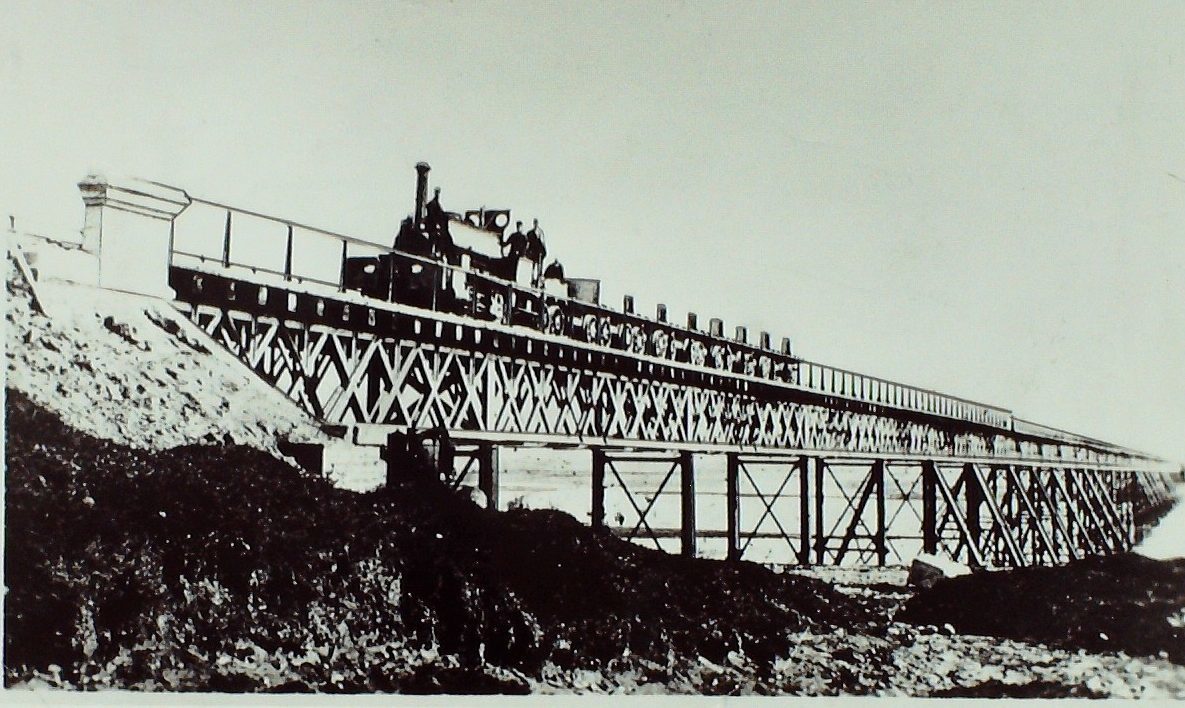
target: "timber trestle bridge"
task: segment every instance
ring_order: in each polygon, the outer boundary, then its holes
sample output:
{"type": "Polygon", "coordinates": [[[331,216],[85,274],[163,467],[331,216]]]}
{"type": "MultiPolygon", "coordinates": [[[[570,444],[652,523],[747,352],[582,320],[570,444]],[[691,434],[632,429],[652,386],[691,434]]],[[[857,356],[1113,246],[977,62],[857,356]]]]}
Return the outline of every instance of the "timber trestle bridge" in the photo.
{"type": "Polygon", "coordinates": [[[540,265],[504,248],[509,212],[445,214],[426,200],[427,165],[419,165],[415,211],[401,230],[405,248],[397,249],[210,201],[155,182],[125,187],[94,179],[81,183],[94,249],[117,262],[121,233],[136,234],[131,250],[154,260],[154,293],[170,297],[199,327],[318,420],[345,428],[359,444],[385,445],[390,432],[443,428],[457,447],[460,478],[474,477],[492,506],[498,507],[499,449],[528,446],[586,451],[590,522],[626,537],[695,556],[706,539],[715,539],[729,559],[746,558],[754,542],[778,547],[786,564],[885,564],[905,562],[914,551],[937,553],[978,568],[1050,564],[1131,549],[1145,527],[1175,503],[1172,480],[1180,468],[1156,457],[1016,418],[1006,409],[806,361],[762,332],[754,343],[740,326],[728,337],[721,321],[671,323],[662,304],[652,318],[636,313],[628,296],[619,311],[602,306],[587,280],[542,277],[540,265]],[[721,489],[724,522],[713,529],[698,522],[699,494],[709,481],[721,489]],[[656,523],[653,510],[660,497],[678,498],[677,524],[656,523]],[[624,512],[607,519],[606,489],[621,495],[624,512]],[[704,477],[708,458],[722,464],[722,479],[704,477]]]}

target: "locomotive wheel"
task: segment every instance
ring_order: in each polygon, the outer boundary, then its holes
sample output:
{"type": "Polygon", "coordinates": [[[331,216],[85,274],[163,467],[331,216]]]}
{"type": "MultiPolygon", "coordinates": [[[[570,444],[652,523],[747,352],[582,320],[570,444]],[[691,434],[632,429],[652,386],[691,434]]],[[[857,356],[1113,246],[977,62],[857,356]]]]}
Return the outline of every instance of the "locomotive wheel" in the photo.
{"type": "Polygon", "coordinates": [[[565,331],[566,319],[562,310],[557,306],[552,306],[546,310],[546,324],[545,331],[550,334],[563,335],[565,331]]]}
{"type": "Polygon", "coordinates": [[[609,347],[612,343],[612,331],[610,321],[606,318],[600,321],[598,329],[599,331],[599,343],[603,346],[609,347]]]}
{"type": "Polygon", "coordinates": [[[641,328],[635,325],[624,327],[622,332],[623,340],[623,347],[628,351],[635,353],[643,353],[645,350],[645,338],[641,328]]]}
{"type": "Polygon", "coordinates": [[[710,350],[713,367],[719,369],[725,368],[726,359],[723,347],[719,345],[713,345],[710,350]]]}
{"type": "Polygon", "coordinates": [[[506,309],[504,296],[500,293],[495,293],[490,296],[490,299],[488,311],[495,321],[502,321],[504,317],[506,309]]]}
{"type": "Polygon", "coordinates": [[[644,331],[639,327],[634,327],[632,330],[632,335],[630,345],[630,349],[635,353],[642,354],[646,353],[647,345],[646,337],[644,331]]]}
{"type": "Polygon", "coordinates": [[[584,319],[585,338],[588,343],[598,343],[598,321],[596,317],[592,315],[587,315],[584,319]]]}
{"type": "Polygon", "coordinates": [[[652,334],[652,341],[654,354],[661,358],[665,358],[668,352],[670,340],[669,336],[665,331],[657,330],[652,334]]]}

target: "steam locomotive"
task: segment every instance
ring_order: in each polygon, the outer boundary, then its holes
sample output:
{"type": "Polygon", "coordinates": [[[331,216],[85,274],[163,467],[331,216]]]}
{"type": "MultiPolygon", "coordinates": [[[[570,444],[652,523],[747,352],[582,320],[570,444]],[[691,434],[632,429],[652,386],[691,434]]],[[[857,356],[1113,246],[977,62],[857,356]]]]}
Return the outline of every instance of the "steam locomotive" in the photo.
{"type": "Polygon", "coordinates": [[[566,277],[557,261],[544,269],[544,248],[538,227],[524,235],[519,228],[507,236],[511,215],[510,210],[473,210],[462,213],[445,212],[439,202],[439,188],[432,200],[427,200],[429,165],[418,163],[414,214],[402,222],[391,251],[380,255],[348,258],[345,264],[345,287],[373,298],[510,325],[518,325],[596,345],[765,378],[793,382],[795,362],[786,339],[780,352],[771,349],[768,334],[762,333],[759,345],[749,345],[744,327],[737,327],[736,339],[725,338],[721,321],[713,319],[707,332],[698,331],[694,315],[690,315],[687,328],[667,324],[665,307],[660,304],[654,320],[634,313],[632,298],[626,297],[622,313],[600,306],[600,284],[598,280],[566,277]]]}

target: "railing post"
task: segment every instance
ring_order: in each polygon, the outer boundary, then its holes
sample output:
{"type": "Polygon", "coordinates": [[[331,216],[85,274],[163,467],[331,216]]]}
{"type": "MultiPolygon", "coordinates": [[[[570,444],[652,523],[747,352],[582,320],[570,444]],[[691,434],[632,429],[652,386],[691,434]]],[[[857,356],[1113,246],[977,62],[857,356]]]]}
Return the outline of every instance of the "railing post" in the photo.
{"type": "Polygon", "coordinates": [[[740,560],[741,555],[740,544],[740,505],[739,482],[739,469],[740,463],[738,454],[731,452],[727,454],[726,500],[727,510],[727,559],[731,561],[740,560]]]}
{"type": "Polygon", "coordinates": [[[681,523],[681,553],[687,557],[696,557],[696,543],[695,490],[693,457],[691,451],[684,451],[680,453],[681,499],[682,504],[681,523]]]}
{"type": "Polygon", "coordinates": [[[346,288],[346,269],[348,254],[348,241],[344,239],[342,241],[342,249],[340,273],[340,279],[339,292],[345,292],[346,288]]]}
{"type": "Polygon", "coordinates": [[[287,234],[284,271],[284,277],[285,281],[291,281],[292,277],[293,240],[293,225],[287,224],[287,234]]]}
{"type": "Polygon", "coordinates": [[[605,475],[606,459],[604,450],[600,448],[592,448],[592,466],[591,483],[592,487],[591,516],[591,524],[593,528],[604,528],[605,510],[604,500],[605,488],[605,475]]]}
{"type": "Polygon", "coordinates": [[[225,269],[230,266],[231,241],[232,217],[231,212],[227,209],[226,216],[223,246],[222,264],[225,269]]]}

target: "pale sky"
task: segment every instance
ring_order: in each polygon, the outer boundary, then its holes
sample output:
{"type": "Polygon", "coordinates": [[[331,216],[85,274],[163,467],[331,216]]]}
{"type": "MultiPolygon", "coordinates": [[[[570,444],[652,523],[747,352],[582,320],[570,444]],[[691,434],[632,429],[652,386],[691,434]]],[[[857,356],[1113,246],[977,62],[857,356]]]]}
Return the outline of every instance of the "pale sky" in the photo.
{"type": "Polygon", "coordinates": [[[65,3],[0,1],[0,215],[16,214],[18,227],[67,235],[80,229],[82,208],[75,183],[91,170],[168,181],[198,195],[385,242],[412,207],[415,161],[428,161],[447,210],[506,206],[527,223],[537,216],[569,275],[602,278],[610,305],[632,292],[645,313],[663,301],[680,322],[689,311],[789,337],[804,357],[1008,407],[1019,416],[1185,461],[1185,3],[347,3],[65,3]]]}

